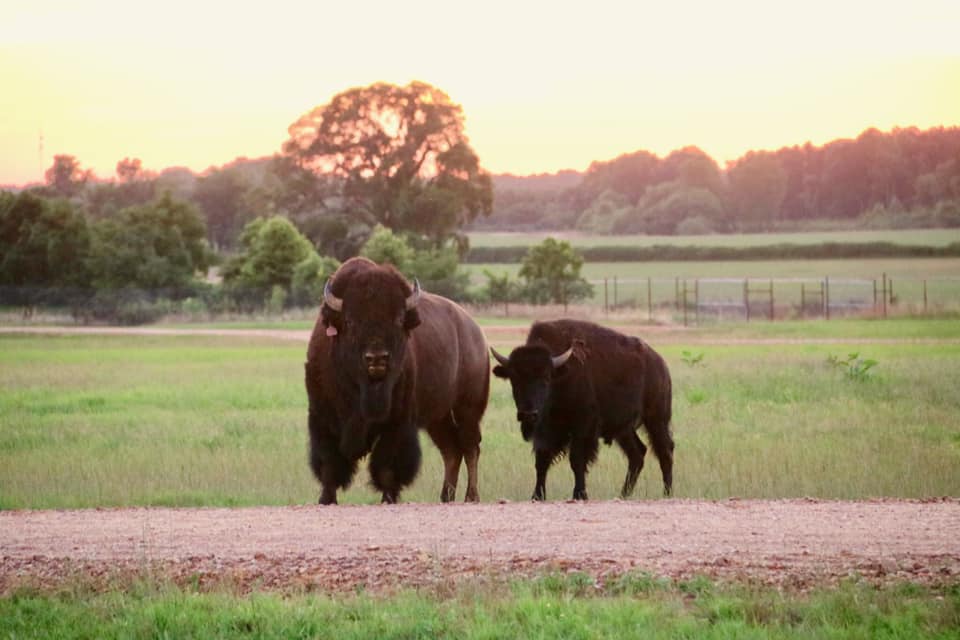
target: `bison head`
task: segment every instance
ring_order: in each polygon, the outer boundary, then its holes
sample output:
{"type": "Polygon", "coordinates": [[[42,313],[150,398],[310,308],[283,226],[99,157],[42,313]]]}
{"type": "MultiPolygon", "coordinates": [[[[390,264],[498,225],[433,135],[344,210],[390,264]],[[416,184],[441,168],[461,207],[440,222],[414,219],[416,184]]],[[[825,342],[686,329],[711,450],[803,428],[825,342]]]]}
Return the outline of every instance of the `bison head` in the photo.
{"type": "Polygon", "coordinates": [[[421,323],[417,308],[420,296],[419,283],[415,281],[413,287],[392,266],[379,266],[367,260],[356,260],[347,262],[325,286],[322,314],[328,335],[333,336],[332,357],[339,374],[360,396],[360,409],[367,423],[385,421],[390,414],[393,389],[404,368],[409,332],[421,323]]]}
{"type": "Polygon", "coordinates": [[[523,345],[513,350],[508,359],[491,347],[491,352],[499,364],[493,368],[494,375],[510,381],[514,400],[517,408],[517,418],[520,423],[523,438],[528,441],[532,438],[534,429],[541,416],[545,411],[549,398],[552,381],[563,369],[573,352],[573,346],[560,355],[553,356],[545,345],[523,345]]]}

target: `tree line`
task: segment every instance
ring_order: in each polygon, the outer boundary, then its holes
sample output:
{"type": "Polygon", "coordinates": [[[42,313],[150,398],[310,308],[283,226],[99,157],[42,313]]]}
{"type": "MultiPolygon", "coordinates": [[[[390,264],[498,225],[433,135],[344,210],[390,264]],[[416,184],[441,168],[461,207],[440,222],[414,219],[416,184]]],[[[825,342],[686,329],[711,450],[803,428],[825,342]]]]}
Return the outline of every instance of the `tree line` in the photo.
{"type": "Polygon", "coordinates": [[[495,194],[493,214],[474,223],[477,228],[509,230],[560,229],[601,233],[696,234],[724,232],[856,228],[960,227],[960,127],[930,129],[900,128],[886,133],[870,128],[854,139],[835,140],[819,147],[809,143],[770,151],[751,151],[722,167],[697,147],[684,147],[662,158],[643,150],[592,163],[584,174],[562,173],[528,177],[494,176],[495,194]]]}
{"type": "MultiPolygon", "coordinates": [[[[960,129],[899,129],[887,134],[870,129],[855,139],[748,154],[722,169],[697,147],[686,147],[661,158],[643,150],[591,165],[585,174],[570,171],[532,177],[494,176],[484,171],[464,132],[463,110],[442,91],[421,81],[402,86],[380,83],[346,90],[292,122],[280,153],[268,158],[242,159],[197,175],[182,167],[147,172],[138,158],[121,158],[114,179],[100,181],[72,155],[56,155],[42,185],[0,194],[0,304],[69,304],[82,318],[139,321],[160,313],[170,301],[213,310],[280,308],[317,301],[324,279],[346,258],[360,254],[391,261],[430,290],[462,301],[472,295],[459,265],[470,249],[465,230],[476,227],[581,229],[594,232],[691,233],[770,229],[786,224],[820,219],[868,221],[877,225],[951,226],[960,224],[960,129]],[[212,282],[204,276],[215,264],[222,279],[212,282]]],[[[567,244],[549,241],[512,258],[525,262],[517,283],[489,273],[485,299],[566,303],[590,294],[579,272],[584,258],[567,244]]]]}

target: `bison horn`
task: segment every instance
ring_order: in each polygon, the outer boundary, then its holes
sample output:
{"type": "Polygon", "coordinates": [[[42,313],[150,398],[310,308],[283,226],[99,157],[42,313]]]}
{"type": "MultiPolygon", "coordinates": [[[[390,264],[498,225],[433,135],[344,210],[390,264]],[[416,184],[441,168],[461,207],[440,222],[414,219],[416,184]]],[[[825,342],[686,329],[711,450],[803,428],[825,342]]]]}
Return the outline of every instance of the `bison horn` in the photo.
{"type": "Polygon", "coordinates": [[[343,299],[335,296],[332,292],[330,280],[328,280],[325,285],[323,296],[325,304],[334,311],[339,312],[342,310],[343,299]]]}
{"type": "Polygon", "coordinates": [[[510,360],[499,353],[491,346],[490,350],[495,359],[503,366],[508,366],[510,360]]]}
{"type": "Polygon", "coordinates": [[[419,282],[415,277],[414,282],[414,288],[412,293],[406,298],[405,305],[405,310],[410,310],[415,309],[419,301],[421,291],[419,282]]]}
{"type": "Polygon", "coordinates": [[[563,365],[568,361],[574,351],[572,345],[568,350],[561,354],[552,358],[553,367],[557,368],[563,365]]]}

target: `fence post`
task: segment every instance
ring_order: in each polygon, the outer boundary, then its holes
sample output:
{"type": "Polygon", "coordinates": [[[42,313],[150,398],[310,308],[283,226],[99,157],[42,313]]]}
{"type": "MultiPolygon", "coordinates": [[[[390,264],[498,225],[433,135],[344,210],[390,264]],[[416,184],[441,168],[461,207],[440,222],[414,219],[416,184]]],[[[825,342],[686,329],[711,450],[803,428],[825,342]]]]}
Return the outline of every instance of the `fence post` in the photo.
{"type": "Polygon", "coordinates": [[[675,309],[679,311],[680,309],[680,294],[679,277],[675,277],[675,309]]]}
{"type": "Polygon", "coordinates": [[[825,276],[824,283],[824,312],[826,320],[830,320],[830,297],[829,280],[829,276],[825,276]]]}
{"type": "Polygon", "coordinates": [[[770,320],[773,321],[774,319],[774,294],[773,281],[771,278],[770,283],[770,289],[769,293],[770,297],[770,320]]]}
{"type": "Polygon", "coordinates": [[[743,288],[744,301],[745,315],[745,321],[749,324],[750,318],[749,289],[749,279],[745,277],[743,288]]]}
{"type": "Polygon", "coordinates": [[[923,296],[924,314],[926,314],[928,309],[927,284],[926,278],[923,281],[923,296]]]}
{"type": "Polygon", "coordinates": [[[884,272],[882,275],[882,308],[883,318],[887,318],[887,282],[886,275],[884,272]]]}
{"type": "Polygon", "coordinates": [[[652,304],[651,279],[649,276],[647,279],[647,297],[648,317],[648,321],[652,321],[652,304]]]}
{"type": "Polygon", "coordinates": [[[695,299],[695,322],[698,327],[699,325],[699,279],[695,279],[694,297],[695,299]]]}
{"type": "Polygon", "coordinates": [[[687,285],[686,280],[684,280],[683,287],[683,323],[684,327],[688,326],[687,313],[687,285]]]}
{"type": "Polygon", "coordinates": [[[806,302],[805,283],[801,282],[801,318],[805,318],[806,314],[805,315],[806,302]]]}
{"type": "Polygon", "coordinates": [[[609,311],[608,296],[608,280],[605,276],[604,281],[604,312],[606,315],[609,311]]]}
{"type": "Polygon", "coordinates": [[[618,306],[618,279],[616,275],[613,278],[613,307],[615,310],[618,306]]]}
{"type": "Polygon", "coordinates": [[[873,281],[873,308],[875,314],[877,310],[877,282],[875,278],[873,281]]]}

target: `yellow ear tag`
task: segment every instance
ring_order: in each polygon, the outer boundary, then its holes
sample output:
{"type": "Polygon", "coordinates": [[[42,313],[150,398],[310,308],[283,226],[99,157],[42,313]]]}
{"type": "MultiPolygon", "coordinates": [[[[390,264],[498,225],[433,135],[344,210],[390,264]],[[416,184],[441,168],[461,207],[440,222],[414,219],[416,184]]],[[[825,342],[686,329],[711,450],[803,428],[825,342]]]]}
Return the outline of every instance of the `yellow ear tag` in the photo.
{"type": "Polygon", "coordinates": [[[338,332],[336,328],[337,327],[331,325],[331,326],[327,327],[326,331],[326,335],[329,337],[337,336],[338,332]]]}

